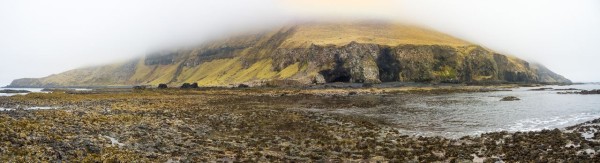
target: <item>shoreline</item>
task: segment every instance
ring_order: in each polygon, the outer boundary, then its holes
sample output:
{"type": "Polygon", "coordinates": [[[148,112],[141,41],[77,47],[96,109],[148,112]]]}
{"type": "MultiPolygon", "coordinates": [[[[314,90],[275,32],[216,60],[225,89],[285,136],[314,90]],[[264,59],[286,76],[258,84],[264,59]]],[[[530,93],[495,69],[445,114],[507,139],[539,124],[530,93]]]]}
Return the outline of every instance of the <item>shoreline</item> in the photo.
{"type": "Polygon", "coordinates": [[[547,161],[551,162],[568,161],[591,161],[600,157],[600,135],[585,139],[578,131],[588,132],[593,129],[600,130],[600,118],[594,124],[586,123],[576,125],[566,130],[559,129],[525,132],[499,132],[485,133],[475,137],[468,136],[457,139],[409,136],[392,127],[382,119],[363,116],[313,111],[305,108],[332,108],[367,107],[378,105],[377,101],[343,99],[371,94],[440,94],[462,92],[497,91],[498,87],[465,86],[460,88],[446,87],[357,88],[347,89],[334,88],[328,89],[257,89],[253,88],[184,90],[176,89],[161,90],[157,89],[136,90],[110,89],[92,91],[40,93],[7,97],[0,97],[0,107],[7,108],[14,106],[26,107],[39,106],[60,107],[52,110],[18,110],[0,112],[0,131],[8,134],[0,135],[0,141],[9,143],[0,144],[0,161],[55,161],[96,160],[125,161],[185,161],[197,162],[220,161],[362,161],[372,162],[379,161],[421,162],[444,161],[547,161]],[[317,105],[300,100],[316,100],[323,98],[343,98],[339,101],[326,101],[317,105]]]}
{"type": "MultiPolygon", "coordinates": [[[[313,85],[281,85],[277,86],[259,85],[251,87],[252,88],[301,88],[305,89],[312,88],[318,88],[325,87],[329,86],[333,88],[347,88],[362,87],[365,85],[369,85],[369,87],[391,87],[414,86],[425,86],[423,87],[432,86],[499,86],[512,85],[517,86],[528,87],[550,85],[568,85],[591,84],[597,84],[597,82],[584,82],[562,83],[521,83],[517,82],[513,83],[509,82],[485,82],[463,83],[438,83],[416,82],[393,82],[371,83],[359,83],[337,82],[331,82],[333,83],[328,83],[313,85]]],[[[116,89],[120,88],[127,89],[132,88],[136,86],[147,86],[150,88],[156,88],[157,85],[120,85],[109,86],[87,85],[71,86],[15,86],[7,85],[0,88],[10,88],[14,89],[23,88],[32,88],[65,89],[78,89],[76,88],[85,89],[116,89]]],[[[200,86],[200,88],[215,88],[219,89],[232,88],[236,88],[238,85],[224,85],[220,86],[200,86]]],[[[181,85],[169,85],[169,88],[179,88],[181,85]]]]}

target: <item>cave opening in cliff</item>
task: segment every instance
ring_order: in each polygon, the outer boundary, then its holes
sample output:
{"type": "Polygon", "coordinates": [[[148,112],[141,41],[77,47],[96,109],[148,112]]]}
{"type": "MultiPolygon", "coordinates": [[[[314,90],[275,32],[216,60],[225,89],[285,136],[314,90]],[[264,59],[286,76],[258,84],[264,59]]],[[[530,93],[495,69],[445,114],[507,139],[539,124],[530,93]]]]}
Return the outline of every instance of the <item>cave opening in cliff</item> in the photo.
{"type": "Polygon", "coordinates": [[[348,75],[344,75],[340,76],[336,76],[338,77],[332,79],[330,82],[350,82],[351,77],[348,75]]]}
{"type": "Polygon", "coordinates": [[[379,78],[381,82],[390,82],[399,81],[400,64],[398,60],[391,53],[391,48],[389,47],[382,47],[380,51],[380,55],[376,58],[376,62],[379,70],[379,78]]]}
{"type": "Polygon", "coordinates": [[[343,69],[335,69],[331,70],[324,70],[319,72],[324,78],[327,83],[338,82],[350,82],[352,78],[349,72],[343,69]]]}
{"type": "Polygon", "coordinates": [[[352,77],[350,71],[346,68],[344,68],[344,63],[345,65],[344,59],[340,56],[341,55],[336,53],[334,56],[335,60],[335,65],[333,69],[326,70],[320,71],[320,74],[324,77],[326,82],[328,83],[335,82],[351,82],[352,77]]]}

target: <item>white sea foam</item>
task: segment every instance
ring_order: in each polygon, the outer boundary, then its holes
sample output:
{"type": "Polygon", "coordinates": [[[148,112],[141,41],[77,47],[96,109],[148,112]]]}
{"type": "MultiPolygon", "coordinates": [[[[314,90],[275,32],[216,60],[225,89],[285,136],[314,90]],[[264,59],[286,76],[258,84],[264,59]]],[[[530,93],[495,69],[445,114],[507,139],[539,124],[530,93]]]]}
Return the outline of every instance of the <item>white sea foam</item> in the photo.
{"type": "Polygon", "coordinates": [[[574,124],[583,122],[588,120],[592,120],[596,118],[600,117],[600,114],[586,113],[579,113],[581,114],[576,114],[564,116],[558,116],[546,118],[531,118],[518,121],[508,127],[507,131],[537,131],[545,129],[551,129],[556,128],[567,127],[564,125],[570,124],[574,124]]]}

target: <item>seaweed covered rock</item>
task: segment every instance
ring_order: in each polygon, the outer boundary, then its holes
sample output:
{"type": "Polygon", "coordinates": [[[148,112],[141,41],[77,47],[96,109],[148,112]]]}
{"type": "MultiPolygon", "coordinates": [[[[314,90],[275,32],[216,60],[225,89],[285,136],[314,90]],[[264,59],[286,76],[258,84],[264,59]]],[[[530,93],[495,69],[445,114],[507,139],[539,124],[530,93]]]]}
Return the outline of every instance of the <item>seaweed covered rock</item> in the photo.
{"type": "Polygon", "coordinates": [[[516,101],[520,100],[520,99],[514,96],[506,96],[508,97],[504,97],[499,101],[516,101]]]}

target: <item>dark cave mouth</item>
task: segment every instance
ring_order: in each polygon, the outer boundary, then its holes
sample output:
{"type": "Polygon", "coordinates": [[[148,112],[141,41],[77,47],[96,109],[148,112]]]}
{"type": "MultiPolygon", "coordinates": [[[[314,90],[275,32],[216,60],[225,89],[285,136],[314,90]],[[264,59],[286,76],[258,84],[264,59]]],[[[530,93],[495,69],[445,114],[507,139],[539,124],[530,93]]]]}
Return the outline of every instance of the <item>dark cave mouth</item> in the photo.
{"type": "Polygon", "coordinates": [[[330,81],[327,82],[350,82],[351,78],[351,76],[338,76],[334,78],[330,81]]]}
{"type": "MultiPolygon", "coordinates": [[[[351,74],[348,70],[344,69],[332,69],[334,70],[328,69],[330,70],[324,70],[319,72],[324,78],[326,83],[333,83],[337,82],[350,83],[364,83],[365,81],[360,78],[353,78],[351,74]]],[[[382,82],[392,82],[399,81],[399,69],[397,68],[390,68],[386,66],[387,67],[379,67],[379,73],[378,71],[379,80],[382,82]]]]}
{"type": "Polygon", "coordinates": [[[346,82],[347,83],[351,82],[352,77],[348,70],[341,69],[336,69],[332,70],[324,70],[319,72],[324,78],[326,83],[342,82],[346,82]]]}

